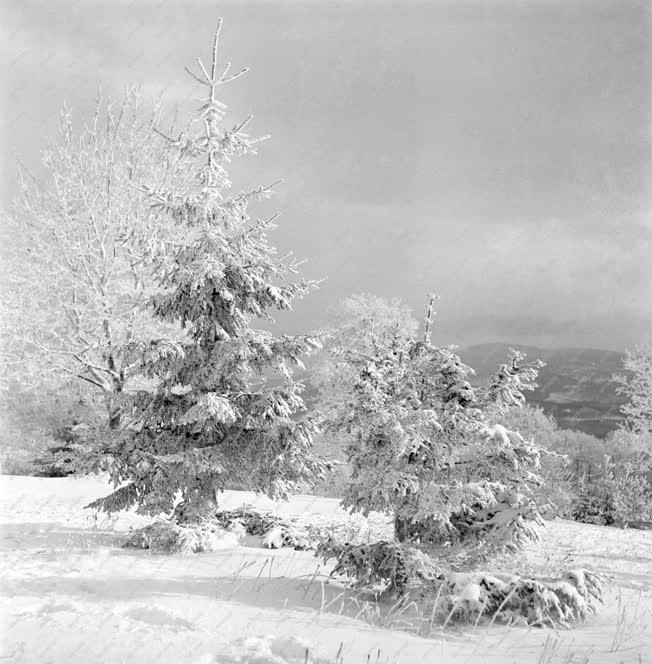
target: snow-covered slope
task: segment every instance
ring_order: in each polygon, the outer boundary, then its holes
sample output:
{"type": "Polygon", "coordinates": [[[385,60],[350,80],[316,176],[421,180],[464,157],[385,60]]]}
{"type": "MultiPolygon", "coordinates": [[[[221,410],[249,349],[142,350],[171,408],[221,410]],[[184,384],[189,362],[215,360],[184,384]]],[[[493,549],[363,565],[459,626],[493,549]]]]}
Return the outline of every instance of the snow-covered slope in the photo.
{"type": "MultiPolygon", "coordinates": [[[[519,663],[646,662],[652,649],[652,533],[611,529],[565,522],[551,522],[541,541],[521,563],[538,571],[583,565],[615,574],[615,586],[603,613],[569,633],[495,626],[442,633],[434,630],[428,638],[416,636],[415,631],[428,632],[427,620],[414,611],[414,607],[398,610],[327,579],[329,571],[309,553],[242,546],[225,536],[224,548],[214,553],[183,556],[166,556],[119,548],[128,530],[149,521],[128,513],[109,520],[82,509],[89,501],[106,493],[108,487],[97,479],[53,479],[1,476],[0,481],[2,620],[4,629],[0,657],[4,662],[204,664],[246,662],[261,664],[352,664],[412,662],[519,663]]],[[[278,507],[266,499],[239,492],[226,493],[222,503],[231,507],[250,502],[310,521],[338,521],[348,519],[334,500],[301,495],[278,507]]],[[[375,532],[387,527],[380,516],[372,525],[375,532]]]]}

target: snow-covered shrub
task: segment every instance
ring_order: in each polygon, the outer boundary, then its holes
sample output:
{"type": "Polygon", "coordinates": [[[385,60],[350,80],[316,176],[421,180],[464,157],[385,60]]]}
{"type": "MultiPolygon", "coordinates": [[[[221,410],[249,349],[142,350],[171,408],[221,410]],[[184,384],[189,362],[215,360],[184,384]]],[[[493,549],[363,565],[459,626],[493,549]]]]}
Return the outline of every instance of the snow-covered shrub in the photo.
{"type": "Polygon", "coordinates": [[[542,450],[541,459],[541,472],[542,482],[541,486],[536,492],[536,499],[543,518],[550,519],[558,517],[563,518],[569,518],[573,504],[576,499],[578,490],[578,484],[576,479],[569,467],[569,459],[548,450],[542,450]]]}
{"type": "MultiPolygon", "coordinates": [[[[418,598],[424,612],[447,623],[451,620],[473,622],[481,618],[507,620],[528,625],[543,625],[568,628],[574,623],[584,620],[602,603],[606,577],[583,569],[570,571],[558,578],[532,578],[515,575],[490,574],[483,572],[455,572],[450,569],[455,554],[447,553],[435,559],[431,552],[407,543],[382,541],[369,544],[355,545],[325,539],[318,548],[316,554],[326,560],[335,558],[336,564],[332,573],[345,577],[353,587],[364,587],[401,596],[408,594],[418,598]]],[[[455,560],[458,566],[462,559],[455,560]]]]}
{"type": "Polygon", "coordinates": [[[624,368],[629,374],[615,376],[615,380],[619,383],[619,393],[626,397],[627,402],[621,409],[625,419],[624,425],[620,427],[620,432],[634,435],[639,440],[639,448],[652,453],[652,346],[640,346],[627,352],[624,361],[624,368]]]}
{"type": "Polygon", "coordinates": [[[603,465],[599,470],[597,478],[585,477],[573,515],[576,520],[625,527],[643,527],[648,528],[652,526],[652,347],[637,347],[625,355],[624,367],[629,374],[614,377],[619,384],[619,392],[627,398],[627,403],[621,409],[625,419],[611,437],[611,443],[614,447],[614,459],[605,456],[603,465]]]}
{"type": "Polygon", "coordinates": [[[312,548],[315,544],[315,539],[311,536],[308,528],[304,525],[297,524],[295,520],[282,517],[268,513],[258,511],[250,505],[245,505],[232,510],[217,512],[215,516],[218,523],[228,530],[234,532],[241,532],[251,535],[260,536],[264,545],[269,548],[291,547],[297,550],[312,548]]]}
{"type": "Polygon", "coordinates": [[[595,613],[598,605],[603,602],[605,579],[602,575],[584,570],[574,570],[557,579],[519,579],[513,582],[514,594],[506,599],[504,608],[516,615],[523,615],[529,625],[549,625],[553,627],[570,627],[573,623],[585,620],[590,613],[595,613]]]}
{"type": "Polygon", "coordinates": [[[33,475],[44,477],[64,477],[82,472],[84,467],[84,456],[90,452],[92,448],[88,445],[68,444],[70,445],[54,445],[38,456],[33,461],[33,475]]]}
{"type": "Polygon", "coordinates": [[[55,444],[51,445],[34,459],[34,474],[38,476],[51,477],[63,477],[76,474],[83,474],[85,470],[85,460],[94,447],[93,440],[102,427],[98,425],[92,428],[87,423],[75,421],[59,428],[54,434],[55,444]]]}
{"type": "Polygon", "coordinates": [[[59,477],[70,475],[75,471],[81,450],[85,444],[84,435],[88,429],[88,423],[94,425],[100,420],[95,403],[91,396],[70,382],[61,382],[53,386],[38,385],[38,389],[25,390],[20,383],[13,381],[8,385],[6,375],[3,381],[0,377],[0,470],[1,474],[59,477]]]}
{"type": "Polygon", "coordinates": [[[358,513],[347,513],[344,518],[339,517],[333,521],[333,517],[322,517],[312,516],[307,526],[311,538],[316,542],[324,542],[330,540],[334,542],[353,544],[366,544],[391,537],[393,532],[393,526],[383,515],[375,514],[364,517],[358,513]]]}
{"type": "Polygon", "coordinates": [[[579,522],[621,527],[645,525],[652,521],[652,454],[642,451],[622,461],[612,464],[607,457],[598,475],[591,478],[586,477],[582,478],[577,499],[573,506],[572,517],[579,522]]]}
{"type": "Polygon", "coordinates": [[[135,531],[124,544],[124,548],[147,549],[162,553],[195,553],[216,551],[236,545],[238,541],[237,535],[229,532],[219,525],[207,523],[187,525],[181,525],[167,521],[158,521],[150,525],[135,531]]]}
{"type": "Polygon", "coordinates": [[[382,541],[368,544],[354,545],[330,539],[321,542],[315,554],[325,560],[336,559],[336,564],[331,574],[343,575],[356,587],[372,587],[380,590],[402,594],[414,588],[422,588],[424,583],[429,584],[440,578],[442,571],[433,558],[424,553],[420,548],[406,543],[382,541]]]}
{"type": "Polygon", "coordinates": [[[375,514],[368,518],[356,513],[344,515],[327,515],[311,514],[309,520],[298,516],[287,517],[260,510],[251,505],[243,505],[234,509],[215,512],[210,518],[230,531],[261,537],[264,545],[270,548],[290,547],[299,550],[314,549],[326,541],[351,544],[365,544],[391,534],[391,525],[380,515],[375,514]]]}
{"type": "Polygon", "coordinates": [[[578,494],[572,506],[570,515],[575,521],[597,525],[613,525],[615,521],[615,509],[613,491],[614,487],[612,480],[606,477],[600,476],[589,479],[585,477],[580,479],[578,494]]]}
{"type": "Polygon", "coordinates": [[[40,468],[36,465],[33,452],[25,449],[10,446],[8,447],[3,447],[0,452],[0,474],[5,475],[30,476],[39,475],[40,468]]]}
{"type": "Polygon", "coordinates": [[[200,510],[195,504],[180,502],[175,509],[172,521],[158,521],[134,532],[124,546],[131,548],[152,549],[169,553],[186,553],[216,550],[238,543],[244,535],[258,536],[265,547],[272,548],[291,547],[299,551],[316,547],[316,540],[306,525],[299,524],[294,520],[259,511],[247,504],[232,510],[216,511],[216,505],[202,505],[200,510]]]}
{"type": "Polygon", "coordinates": [[[569,628],[575,623],[585,620],[591,613],[595,613],[597,605],[602,603],[606,578],[602,575],[584,570],[572,570],[558,578],[533,578],[488,574],[479,572],[469,573],[448,573],[432,602],[437,601],[436,611],[448,620],[476,621],[480,617],[533,625],[569,628]]]}
{"type": "Polygon", "coordinates": [[[652,521],[652,452],[641,451],[619,464],[615,472],[614,511],[616,525],[629,526],[637,526],[645,523],[648,527],[652,521]]]}

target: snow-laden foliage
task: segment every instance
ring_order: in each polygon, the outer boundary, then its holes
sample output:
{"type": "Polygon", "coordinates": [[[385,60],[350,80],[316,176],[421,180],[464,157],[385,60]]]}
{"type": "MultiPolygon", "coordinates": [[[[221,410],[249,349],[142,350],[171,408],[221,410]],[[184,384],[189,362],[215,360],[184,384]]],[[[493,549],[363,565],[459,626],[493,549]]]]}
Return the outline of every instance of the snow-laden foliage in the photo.
{"type": "MultiPolygon", "coordinates": [[[[368,293],[361,293],[346,297],[332,310],[324,347],[316,356],[310,367],[309,381],[314,390],[313,405],[328,418],[349,398],[357,378],[357,369],[341,359],[345,351],[363,353],[371,351],[375,345],[391,345],[397,326],[409,332],[417,332],[418,323],[409,307],[398,298],[388,299],[368,293]],[[374,338],[370,339],[369,330],[373,330],[374,338]]],[[[317,448],[327,457],[341,462],[345,460],[346,433],[331,428],[319,436],[315,442],[317,448]]],[[[325,483],[315,486],[317,494],[340,498],[348,481],[349,469],[346,463],[337,463],[325,483]]]]}
{"type": "Polygon", "coordinates": [[[175,507],[172,520],[160,520],[151,525],[134,531],[124,545],[127,548],[149,549],[169,553],[193,553],[216,550],[237,544],[246,535],[258,537],[262,546],[274,549],[288,547],[299,551],[317,547],[319,531],[314,531],[310,525],[298,522],[297,518],[289,518],[258,510],[249,504],[230,510],[217,510],[216,502],[208,501],[200,505],[196,502],[187,502],[183,501],[175,507]]]}
{"type": "Polygon", "coordinates": [[[602,467],[597,468],[593,477],[581,477],[579,486],[578,495],[572,509],[572,517],[579,522],[622,527],[648,527],[652,521],[652,454],[640,450],[627,459],[613,463],[606,457],[602,467]]]}
{"type": "Polygon", "coordinates": [[[627,428],[647,439],[647,450],[652,444],[652,346],[640,346],[626,353],[624,367],[630,375],[620,375],[615,377],[619,385],[619,393],[627,397],[627,403],[621,408],[626,420],[627,428]]]}
{"type": "Polygon", "coordinates": [[[578,521],[603,525],[649,528],[652,521],[652,349],[640,347],[626,354],[624,365],[629,374],[615,377],[620,386],[618,391],[629,399],[622,409],[625,418],[619,427],[610,437],[610,455],[605,454],[601,464],[580,478],[578,497],[573,507],[572,516],[578,521]]]}
{"type": "MultiPolygon", "coordinates": [[[[348,399],[357,378],[356,368],[341,359],[344,352],[369,353],[378,345],[387,346],[391,345],[398,326],[409,333],[416,333],[419,324],[414,317],[411,309],[398,298],[388,299],[366,293],[347,296],[334,308],[326,342],[323,350],[318,353],[310,370],[310,382],[316,388],[318,409],[327,414],[338,407],[342,401],[348,399]],[[373,338],[368,332],[373,331],[373,338]]],[[[328,441],[332,440],[335,432],[329,430],[328,441]]]]}
{"type": "Polygon", "coordinates": [[[448,618],[475,622],[480,616],[529,625],[546,626],[557,628],[569,628],[596,612],[598,604],[602,604],[606,578],[602,575],[582,569],[568,571],[560,578],[531,578],[516,576],[493,575],[484,573],[448,573],[441,588],[437,588],[437,609],[448,618]]]}
{"type": "Polygon", "coordinates": [[[174,158],[195,174],[194,185],[182,191],[143,184],[142,190],[152,210],[177,224],[174,240],[153,244],[151,249],[156,258],[158,290],[151,298],[151,310],[156,319],[183,327],[185,339],[162,338],[145,343],[134,341],[119,349],[151,384],[123,397],[123,428],[104,450],[102,461],[116,484],[129,483],[108,497],[97,501],[92,506],[109,510],[122,509],[137,503],[140,512],[155,514],[172,511],[177,491],[181,491],[184,502],[207,503],[231,482],[279,499],[322,476],[328,465],[311,453],[312,438],[319,426],[314,416],[307,414],[301,397],[302,385],[293,378],[293,368],[302,366],[301,357],[320,347],[319,334],[277,337],[253,326],[255,320],[270,321],[272,312],[290,310],[293,300],[308,293],[317,284],[303,280],[291,281],[299,263],[291,256],[278,257],[266,234],[275,227],[275,217],[266,220],[250,218],[249,204],[271,196],[274,184],[231,195],[227,169],[233,158],[256,153],[259,140],[250,138],[244,131],[251,118],[230,128],[224,126],[225,107],[216,97],[219,87],[239,76],[217,71],[218,28],[210,72],[203,67],[194,77],[208,92],[196,121],[176,137],[165,136],[174,158]]]}
{"type": "Polygon", "coordinates": [[[322,542],[316,553],[325,560],[336,559],[336,565],[331,573],[346,577],[354,588],[366,587],[400,596],[409,595],[418,599],[424,613],[447,623],[451,620],[469,622],[475,622],[481,618],[513,621],[526,624],[568,628],[577,622],[585,620],[602,603],[606,578],[602,575],[582,569],[569,571],[559,578],[532,578],[515,575],[491,574],[484,572],[455,572],[418,546],[408,543],[381,541],[356,545],[330,539],[322,542]]]}
{"type": "Polygon", "coordinates": [[[374,587],[401,595],[409,590],[421,588],[424,584],[428,585],[442,577],[442,571],[433,558],[417,547],[404,543],[392,541],[380,541],[372,543],[351,544],[330,538],[321,542],[317,549],[316,555],[326,560],[335,559],[336,563],[332,571],[333,575],[337,574],[347,577],[352,583],[353,587],[374,587]]]}
{"type": "Polygon", "coordinates": [[[127,548],[146,549],[161,553],[190,553],[211,552],[234,546],[238,540],[237,536],[214,524],[206,523],[189,526],[177,524],[166,520],[161,520],[134,532],[123,546],[127,548]]]}
{"type": "Polygon", "coordinates": [[[298,550],[304,550],[314,546],[314,539],[310,536],[308,527],[296,524],[297,521],[257,510],[248,504],[235,509],[217,512],[216,521],[229,531],[262,537],[262,544],[268,548],[290,547],[298,550]]]}
{"type": "Polygon", "coordinates": [[[516,430],[526,439],[535,439],[541,448],[539,475],[544,483],[534,492],[542,513],[547,517],[569,516],[571,505],[575,497],[577,480],[574,476],[580,464],[580,452],[576,447],[578,437],[599,441],[586,434],[560,429],[552,416],[547,414],[538,406],[527,404],[521,407],[517,406],[496,414],[496,419],[509,429],[516,430]]]}
{"type": "Polygon", "coordinates": [[[433,346],[428,335],[420,341],[397,327],[390,343],[376,343],[373,330],[368,331],[371,342],[368,352],[343,349],[340,358],[356,372],[357,380],[330,422],[330,427],[348,437],[346,452],[351,469],[351,478],[342,502],[345,507],[367,514],[372,510],[394,514],[398,540],[435,544],[492,545],[499,549],[517,549],[536,534],[533,525],[540,521],[532,491],[540,482],[538,475],[539,447],[519,434],[489,420],[486,412],[524,403],[523,390],[531,389],[540,363],[523,364],[524,355],[515,352],[509,363],[502,365],[488,385],[478,388],[471,385],[472,369],[463,364],[452,348],[433,346]]]}
{"type": "Polygon", "coordinates": [[[160,186],[186,181],[186,171],[152,130],[162,121],[160,103],[147,110],[139,90],[130,87],[118,101],[97,99],[91,121],[80,129],[74,126],[71,110],[63,109],[58,133],[43,152],[37,178],[21,167],[21,190],[9,213],[3,216],[2,243],[6,250],[2,267],[3,296],[1,302],[0,388],[11,390],[49,387],[59,393],[67,391],[72,380],[95,394],[104,407],[106,424],[115,429],[119,424],[119,399],[137,367],[118,349],[130,341],[144,341],[155,337],[168,327],[141,306],[153,292],[155,263],[151,247],[172,238],[175,226],[144,203],[136,186],[145,179],[160,186]]]}

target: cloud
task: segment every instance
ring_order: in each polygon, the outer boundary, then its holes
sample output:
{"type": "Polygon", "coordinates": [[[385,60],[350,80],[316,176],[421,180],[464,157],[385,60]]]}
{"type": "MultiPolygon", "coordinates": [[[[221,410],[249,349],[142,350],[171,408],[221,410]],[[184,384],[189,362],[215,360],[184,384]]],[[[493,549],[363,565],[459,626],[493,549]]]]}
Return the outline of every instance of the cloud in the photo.
{"type": "MultiPolygon", "coordinates": [[[[276,242],[308,260],[306,271],[310,277],[330,276],[318,293],[299,304],[291,317],[281,317],[288,328],[315,327],[327,307],[351,292],[367,291],[403,298],[419,311],[429,291],[439,291],[441,319],[449,321],[451,333],[488,339],[512,333],[514,343],[541,332],[551,345],[603,344],[614,349],[650,333],[652,294],[652,228],[650,216],[652,162],[650,13],[643,3],[595,2],[506,3],[407,3],[398,14],[391,3],[379,3],[371,14],[366,3],[224,3],[223,54],[252,73],[223,92],[236,117],[256,112],[255,131],[272,134],[258,159],[236,166],[237,182],[256,184],[286,178],[275,203],[284,210],[276,242]]],[[[182,70],[209,49],[217,9],[207,2],[44,3],[26,0],[11,7],[0,54],[9,64],[2,137],[5,150],[33,167],[46,138],[54,133],[58,111],[65,99],[73,108],[75,118],[84,118],[93,104],[99,82],[106,93],[118,93],[127,82],[144,82],[146,95],[165,90],[170,107],[181,101],[185,110],[196,108],[198,91],[182,70]]],[[[2,174],[3,199],[13,196],[12,165],[6,162],[2,174]]]]}

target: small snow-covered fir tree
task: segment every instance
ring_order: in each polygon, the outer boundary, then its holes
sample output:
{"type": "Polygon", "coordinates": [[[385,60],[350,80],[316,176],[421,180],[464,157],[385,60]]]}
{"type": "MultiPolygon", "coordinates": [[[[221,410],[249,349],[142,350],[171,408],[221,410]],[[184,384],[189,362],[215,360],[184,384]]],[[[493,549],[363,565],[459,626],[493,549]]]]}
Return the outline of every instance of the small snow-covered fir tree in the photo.
{"type": "Polygon", "coordinates": [[[497,422],[499,413],[524,402],[523,390],[532,389],[541,362],[524,363],[525,355],[515,352],[486,385],[479,388],[471,384],[472,369],[462,363],[452,347],[435,347],[429,334],[433,297],[430,306],[423,340],[397,328],[392,343],[376,342],[370,329],[370,346],[343,354],[359,376],[348,398],[342,402],[329,426],[348,435],[347,455],[352,473],[342,505],[364,514],[377,511],[394,515],[395,541],[353,544],[332,538],[321,543],[317,552],[323,559],[336,559],[335,573],[347,575],[357,586],[382,586],[399,594],[416,591],[420,600],[432,601],[450,617],[455,613],[460,619],[478,620],[481,615],[501,612],[533,624],[568,626],[593,611],[602,594],[603,577],[580,569],[556,580],[492,576],[477,569],[490,553],[517,551],[537,536],[536,525],[542,523],[534,494],[541,481],[538,474],[540,448],[497,422]]]}
{"type": "Polygon", "coordinates": [[[515,352],[509,364],[503,365],[487,387],[473,387],[469,379],[473,371],[463,364],[452,348],[432,345],[428,329],[420,341],[396,328],[393,344],[377,343],[371,353],[350,352],[346,359],[357,370],[358,379],[350,396],[332,423],[333,428],[349,432],[347,455],[352,468],[351,480],[343,504],[366,514],[374,509],[395,514],[396,537],[400,540],[418,540],[445,543],[486,540],[491,537],[499,544],[515,547],[532,534],[530,524],[539,518],[532,497],[532,489],[537,483],[538,448],[517,433],[489,423],[486,412],[489,407],[504,408],[523,402],[523,390],[532,388],[539,363],[522,364],[523,356],[515,352]]]}
{"type": "Polygon", "coordinates": [[[301,397],[302,384],[293,378],[293,368],[301,365],[301,357],[320,347],[319,334],[277,337],[252,325],[258,319],[269,320],[271,310],[289,310],[294,299],[308,293],[316,283],[290,280],[299,263],[291,256],[279,257],[266,236],[276,220],[250,219],[249,203],[271,196],[273,185],[231,195],[227,167],[234,157],[255,153],[258,142],[243,132],[251,117],[229,129],[223,126],[226,107],[216,97],[221,86],[240,77],[246,70],[229,75],[230,62],[218,72],[219,22],[214,42],[211,67],[207,69],[199,59],[199,72],[187,71],[208,91],[198,119],[177,137],[165,136],[171,150],[196,173],[194,188],[182,191],[142,187],[150,205],[178,225],[176,240],[154,248],[158,257],[158,291],[150,301],[154,317],[183,326],[186,336],[182,342],[164,338],[152,342],[127,344],[120,351],[139,365],[142,375],[150,380],[150,386],[123,398],[124,427],[104,452],[103,461],[118,489],[90,506],[113,512],[136,504],[141,512],[153,514],[172,511],[178,491],[184,499],[174,512],[178,521],[191,521],[215,506],[216,492],[234,484],[279,498],[322,476],[328,465],[311,453],[312,438],[318,425],[315,417],[307,413],[301,397]]]}

